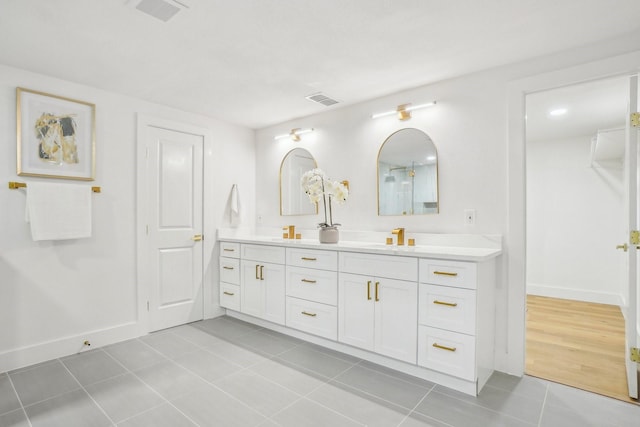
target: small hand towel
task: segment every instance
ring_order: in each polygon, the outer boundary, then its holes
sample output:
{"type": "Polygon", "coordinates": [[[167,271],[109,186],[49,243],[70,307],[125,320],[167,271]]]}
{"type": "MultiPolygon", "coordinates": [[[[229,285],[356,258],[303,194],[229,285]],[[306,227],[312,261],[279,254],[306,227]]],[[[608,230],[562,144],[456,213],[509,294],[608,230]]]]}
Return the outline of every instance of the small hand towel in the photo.
{"type": "Polygon", "coordinates": [[[231,191],[229,202],[230,208],[230,223],[232,227],[237,227],[240,222],[240,206],[238,190],[237,184],[233,184],[231,191]]]}
{"type": "Polygon", "coordinates": [[[74,239],[92,237],[92,196],[91,187],[86,185],[49,183],[30,183],[26,189],[27,195],[26,199],[25,220],[30,223],[33,241],[74,239]]]}

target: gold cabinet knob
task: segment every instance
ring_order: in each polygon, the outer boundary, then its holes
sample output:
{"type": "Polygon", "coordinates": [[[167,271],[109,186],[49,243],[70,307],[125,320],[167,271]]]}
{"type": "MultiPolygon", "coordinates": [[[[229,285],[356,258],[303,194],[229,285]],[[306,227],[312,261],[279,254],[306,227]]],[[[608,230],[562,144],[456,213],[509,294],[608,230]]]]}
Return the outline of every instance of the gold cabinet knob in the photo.
{"type": "Polygon", "coordinates": [[[621,245],[617,245],[616,248],[617,249],[621,249],[625,252],[629,251],[628,250],[628,245],[625,243],[621,245]]]}
{"type": "Polygon", "coordinates": [[[203,236],[201,234],[197,234],[192,237],[193,242],[194,241],[201,241],[203,240],[203,236]]]}

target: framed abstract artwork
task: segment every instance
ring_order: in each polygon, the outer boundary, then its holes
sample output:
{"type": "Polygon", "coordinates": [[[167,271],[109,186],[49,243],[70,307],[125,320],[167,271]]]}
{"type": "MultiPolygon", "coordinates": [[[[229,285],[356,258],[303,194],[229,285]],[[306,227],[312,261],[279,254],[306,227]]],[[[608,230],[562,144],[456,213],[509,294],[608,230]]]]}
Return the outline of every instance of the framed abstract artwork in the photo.
{"type": "Polygon", "coordinates": [[[17,175],[82,180],[90,181],[95,179],[95,104],[21,88],[17,88],[16,95],[17,123],[17,175]]]}

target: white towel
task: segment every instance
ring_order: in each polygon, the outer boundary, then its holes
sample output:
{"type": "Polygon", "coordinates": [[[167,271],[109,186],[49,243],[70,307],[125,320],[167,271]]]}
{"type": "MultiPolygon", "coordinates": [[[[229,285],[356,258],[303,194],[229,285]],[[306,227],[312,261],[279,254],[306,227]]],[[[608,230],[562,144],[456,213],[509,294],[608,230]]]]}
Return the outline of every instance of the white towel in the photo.
{"type": "Polygon", "coordinates": [[[33,241],[48,240],[58,240],[84,238],[91,237],[92,231],[92,222],[91,187],[87,185],[48,183],[33,183],[29,182],[27,188],[25,216],[26,221],[30,223],[33,241]]]}
{"type": "Polygon", "coordinates": [[[239,199],[238,188],[236,184],[232,185],[229,203],[230,205],[230,224],[234,227],[238,226],[240,222],[240,204],[239,199]]]}

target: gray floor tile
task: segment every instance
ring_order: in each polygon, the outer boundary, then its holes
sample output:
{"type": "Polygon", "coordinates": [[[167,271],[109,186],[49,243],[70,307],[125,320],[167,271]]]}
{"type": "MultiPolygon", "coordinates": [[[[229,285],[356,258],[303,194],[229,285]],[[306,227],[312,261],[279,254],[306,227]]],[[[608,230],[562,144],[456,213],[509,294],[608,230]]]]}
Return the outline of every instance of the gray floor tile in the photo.
{"type": "Polygon", "coordinates": [[[86,390],[89,394],[107,414],[114,422],[118,422],[143,412],[166,401],[145,384],[132,374],[125,374],[108,380],[96,383],[86,387],[86,390]]]}
{"type": "Polygon", "coordinates": [[[307,347],[311,349],[325,354],[345,361],[354,364],[358,363],[362,361],[362,359],[337,351],[317,345],[313,343],[304,342],[300,345],[307,347]]]}
{"type": "Polygon", "coordinates": [[[434,419],[426,416],[422,414],[416,412],[412,412],[398,427],[451,427],[451,425],[434,419]]]}
{"type": "Polygon", "coordinates": [[[151,347],[137,339],[133,339],[105,347],[104,350],[117,360],[129,370],[134,371],[157,363],[166,359],[164,356],[151,347]]]}
{"type": "Polygon", "coordinates": [[[297,346],[298,344],[289,340],[284,340],[272,335],[265,333],[260,330],[234,338],[232,342],[244,348],[254,349],[269,356],[278,355],[297,346]]]}
{"type": "Polygon", "coordinates": [[[347,385],[355,388],[410,410],[427,394],[430,388],[422,387],[376,371],[357,365],[335,378],[335,380],[347,385]]]}
{"type": "Polygon", "coordinates": [[[342,360],[314,350],[308,347],[302,346],[298,346],[278,356],[279,358],[291,363],[319,373],[327,377],[331,378],[336,376],[353,366],[353,363],[342,360]]]}
{"type": "Polygon", "coordinates": [[[141,414],[126,420],[118,424],[118,427],[196,427],[196,425],[192,422],[172,405],[168,403],[166,403],[141,414]]]}
{"type": "Polygon", "coordinates": [[[199,346],[171,332],[162,331],[145,336],[140,338],[140,340],[149,345],[165,356],[172,359],[185,354],[200,350],[199,346]]]}
{"type": "Polygon", "coordinates": [[[33,427],[102,427],[111,426],[112,422],[106,416],[91,399],[84,390],[76,390],[24,408],[33,427]]]}
{"type": "Polygon", "coordinates": [[[60,360],[84,387],[85,386],[125,373],[126,369],[101,349],[66,357],[60,360]]]}
{"type": "Polygon", "coordinates": [[[308,395],[307,398],[324,406],[334,410],[354,420],[371,427],[380,427],[397,426],[411,410],[400,407],[339,383],[333,382],[320,387],[308,395]]]}
{"type": "Polygon", "coordinates": [[[305,395],[324,384],[329,378],[312,371],[290,364],[278,358],[275,358],[270,360],[266,360],[258,364],[251,366],[250,370],[281,385],[286,388],[302,395],[305,395]]]}
{"type": "Polygon", "coordinates": [[[269,417],[273,415],[300,398],[299,395],[251,371],[243,371],[223,379],[215,383],[217,387],[235,397],[263,415],[269,417]]]}
{"type": "Polygon", "coordinates": [[[0,416],[0,427],[30,427],[30,425],[25,414],[22,409],[18,409],[7,413],[0,416]]]}
{"type": "Polygon", "coordinates": [[[491,387],[485,387],[478,396],[472,396],[441,386],[436,386],[434,390],[438,392],[472,404],[478,405],[522,420],[535,425],[539,422],[544,400],[528,398],[522,395],[491,387]]]}
{"type": "Polygon", "coordinates": [[[26,406],[82,387],[60,361],[56,360],[51,363],[42,364],[35,368],[26,370],[22,370],[16,373],[9,373],[22,404],[26,406]]]}
{"type": "Polygon", "coordinates": [[[167,399],[171,399],[190,392],[200,389],[207,384],[204,380],[183,368],[172,361],[167,360],[135,372],[135,375],[151,387],[161,395],[167,399]]]}
{"type": "Polygon", "coordinates": [[[243,368],[239,365],[231,363],[205,350],[199,350],[199,351],[183,355],[174,359],[174,362],[197,375],[201,377],[207,381],[212,382],[224,377],[234,374],[243,368]]]}
{"type": "Polygon", "coordinates": [[[204,348],[214,354],[232,363],[245,367],[257,364],[269,359],[269,357],[263,354],[259,354],[254,350],[249,350],[226,341],[222,341],[219,343],[208,345],[204,348]]]}
{"type": "Polygon", "coordinates": [[[457,399],[435,391],[431,391],[416,408],[415,411],[432,418],[446,423],[456,427],[521,427],[534,425],[492,410],[457,399]]]}
{"type": "Polygon", "coordinates": [[[429,381],[407,374],[398,371],[393,369],[389,368],[364,360],[359,363],[359,366],[396,378],[397,379],[417,385],[424,388],[432,388],[435,384],[429,381]]]}
{"type": "Polygon", "coordinates": [[[217,317],[219,318],[205,320],[201,322],[192,323],[193,326],[203,330],[217,337],[225,339],[230,339],[253,332],[262,328],[251,324],[226,317],[217,317]]]}
{"type": "Polygon", "coordinates": [[[282,427],[317,427],[338,426],[342,427],[357,426],[362,426],[363,424],[359,423],[318,404],[303,398],[271,418],[282,427]]]}
{"type": "Polygon", "coordinates": [[[544,400],[547,391],[548,381],[526,375],[518,377],[495,371],[485,385],[488,386],[515,393],[534,399],[540,400],[544,400]]]}
{"type": "Polygon", "coordinates": [[[185,339],[186,340],[199,346],[205,346],[214,344],[219,343],[221,339],[194,326],[187,324],[189,325],[184,325],[173,328],[167,330],[167,332],[171,332],[185,339]]]}
{"type": "Polygon", "coordinates": [[[557,421],[571,418],[583,421],[587,425],[614,426],[628,426],[637,424],[640,419],[640,406],[591,393],[588,393],[578,389],[554,383],[549,383],[547,398],[543,412],[541,426],[553,426],[557,421]]]}
{"type": "Polygon", "coordinates": [[[173,404],[181,411],[200,426],[249,427],[256,426],[265,421],[265,417],[250,408],[222,391],[209,385],[208,387],[198,392],[190,393],[172,401],[173,404]]]}
{"type": "Polygon", "coordinates": [[[0,414],[2,414],[13,411],[20,408],[20,403],[12,385],[8,375],[5,373],[0,375],[0,414]]]}

